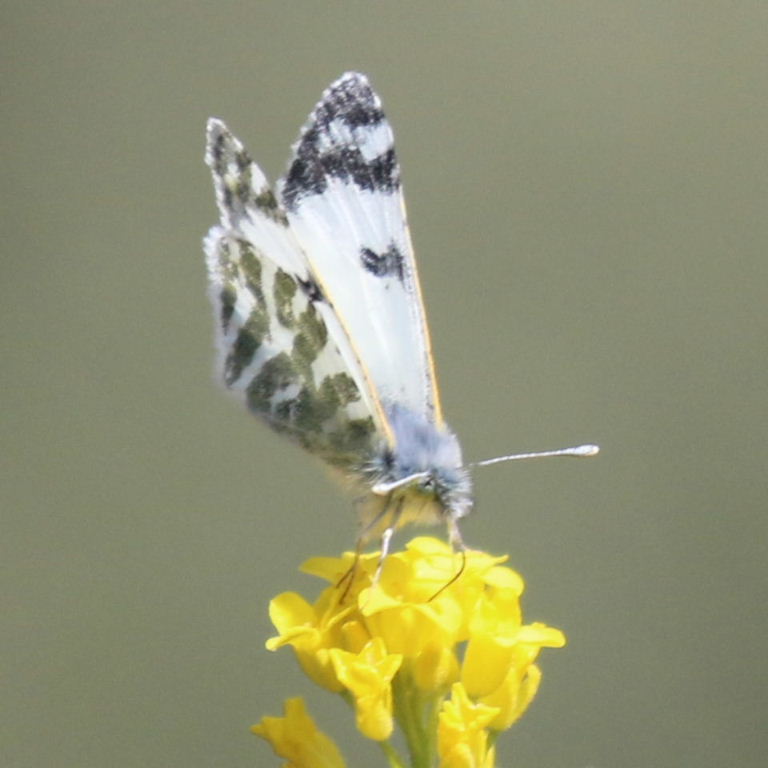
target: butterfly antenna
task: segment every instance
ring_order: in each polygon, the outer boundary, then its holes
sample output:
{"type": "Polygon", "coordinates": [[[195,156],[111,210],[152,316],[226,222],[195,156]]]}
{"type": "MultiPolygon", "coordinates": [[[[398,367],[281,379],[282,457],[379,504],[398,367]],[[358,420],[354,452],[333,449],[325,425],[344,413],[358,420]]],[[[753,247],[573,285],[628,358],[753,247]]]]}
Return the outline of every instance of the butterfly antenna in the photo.
{"type": "Polygon", "coordinates": [[[485,466],[508,461],[524,459],[549,457],[564,456],[580,457],[580,458],[593,456],[599,453],[599,446],[592,444],[585,444],[579,446],[555,450],[547,451],[523,453],[492,458],[471,463],[469,466],[474,467],[485,466]]]}

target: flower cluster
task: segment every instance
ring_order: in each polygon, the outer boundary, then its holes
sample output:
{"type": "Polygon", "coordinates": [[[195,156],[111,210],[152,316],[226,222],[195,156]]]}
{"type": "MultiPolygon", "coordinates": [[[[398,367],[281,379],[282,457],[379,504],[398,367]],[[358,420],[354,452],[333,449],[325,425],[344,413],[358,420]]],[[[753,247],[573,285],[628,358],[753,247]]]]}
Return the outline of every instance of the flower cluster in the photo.
{"type": "MultiPolygon", "coordinates": [[[[447,544],[434,538],[417,537],[401,552],[388,555],[378,575],[379,554],[310,559],[301,569],[331,583],[312,604],[296,593],[282,593],[270,603],[270,616],[279,634],[266,643],[271,651],[290,644],[305,674],[324,689],[343,694],[354,706],[357,728],[365,736],[380,743],[393,766],[407,766],[389,740],[398,725],[405,739],[412,768],[492,768],[495,738],[521,716],[536,693],[541,674],[535,663],[541,647],[562,647],[566,641],[560,631],[539,623],[523,625],[519,602],[524,586],[521,576],[501,564],[507,559],[476,551],[456,554],[447,544]]],[[[253,729],[295,768],[339,768],[345,764],[333,742],[316,728],[300,700],[290,700],[284,718],[265,718],[253,729]]]]}

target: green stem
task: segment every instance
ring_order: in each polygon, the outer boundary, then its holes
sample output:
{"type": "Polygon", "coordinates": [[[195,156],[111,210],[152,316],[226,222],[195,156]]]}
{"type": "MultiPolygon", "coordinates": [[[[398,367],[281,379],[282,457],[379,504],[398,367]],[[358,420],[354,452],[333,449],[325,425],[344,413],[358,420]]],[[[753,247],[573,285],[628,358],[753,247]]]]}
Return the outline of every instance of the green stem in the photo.
{"type": "Polygon", "coordinates": [[[388,760],[392,768],[407,768],[401,757],[395,748],[387,741],[378,742],[378,743],[388,760]]]}
{"type": "Polygon", "coordinates": [[[406,669],[401,668],[393,682],[393,694],[395,706],[395,718],[404,735],[411,761],[411,768],[432,768],[436,761],[436,697],[422,695],[406,669]]]}
{"type": "MultiPolygon", "coordinates": [[[[389,741],[381,741],[377,743],[387,758],[392,768],[408,768],[403,759],[394,747],[389,741]]],[[[346,690],[340,693],[341,696],[354,712],[355,704],[354,697],[346,690]]]]}

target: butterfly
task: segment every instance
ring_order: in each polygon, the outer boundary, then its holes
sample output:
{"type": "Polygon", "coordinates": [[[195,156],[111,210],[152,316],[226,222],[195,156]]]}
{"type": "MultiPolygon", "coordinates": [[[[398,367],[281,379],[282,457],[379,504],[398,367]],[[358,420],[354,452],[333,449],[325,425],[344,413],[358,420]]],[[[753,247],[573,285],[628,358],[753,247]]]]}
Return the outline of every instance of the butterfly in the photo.
{"type": "MultiPolygon", "coordinates": [[[[214,306],[219,369],[225,386],[273,428],[338,469],[353,484],[360,518],[359,547],[380,536],[383,561],[393,532],[406,523],[446,523],[451,541],[463,549],[458,523],[473,507],[472,481],[456,435],[444,421],[419,280],[409,233],[392,131],[377,97],[364,74],[346,73],[328,87],[300,133],[286,173],[273,188],[243,146],[220,119],[208,120],[206,162],[212,173],[220,219],[204,240],[211,299],[214,306]]],[[[499,457],[475,465],[543,455],[593,455],[598,449],[592,445],[547,452],[499,457]]]]}

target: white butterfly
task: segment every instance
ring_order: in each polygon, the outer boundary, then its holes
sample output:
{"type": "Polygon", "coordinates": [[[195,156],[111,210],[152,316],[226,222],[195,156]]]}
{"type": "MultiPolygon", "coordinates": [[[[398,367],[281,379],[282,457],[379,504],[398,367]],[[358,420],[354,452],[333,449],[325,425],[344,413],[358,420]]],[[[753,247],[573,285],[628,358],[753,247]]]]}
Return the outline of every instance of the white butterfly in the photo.
{"type": "MultiPolygon", "coordinates": [[[[211,168],[221,220],[205,239],[211,298],[215,308],[220,366],[225,384],[267,422],[354,479],[360,492],[361,528],[358,545],[380,534],[385,555],[392,533],[404,523],[445,521],[452,541],[463,547],[456,522],[472,510],[472,485],[457,438],[443,420],[419,282],[410,239],[391,129],[365,75],[347,72],[326,90],[302,131],[286,175],[273,189],[241,144],[220,120],[209,120],[206,162],[211,168]]],[[[543,455],[592,455],[598,451],[594,445],[557,451],[501,457],[477,464],[543,455]]]]}

